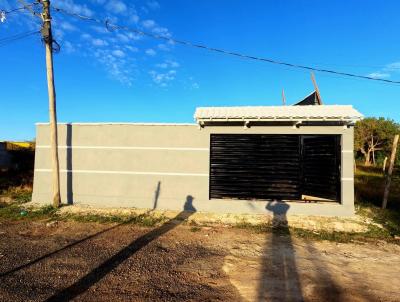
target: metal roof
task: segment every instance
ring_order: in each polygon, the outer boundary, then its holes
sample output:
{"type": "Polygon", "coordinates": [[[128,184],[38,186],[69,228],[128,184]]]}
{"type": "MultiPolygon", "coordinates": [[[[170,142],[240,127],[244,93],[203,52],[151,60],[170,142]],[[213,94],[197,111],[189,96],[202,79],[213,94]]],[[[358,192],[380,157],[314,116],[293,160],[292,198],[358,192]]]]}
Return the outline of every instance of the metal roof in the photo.
{"type": "Polygon", "coordinates": [[[200,107],[196,109],[194,117],[197,122],[214,120],[215,121],[230,121],[234,120],[263,121],[304,121],[308,120],[313,121],[322,121],[326,120],[333,121],[349,121],[354,122],[361,119],[364,116],[350,105],[306,105],[304,106],[252,106],[230,107],[200,107]]]}

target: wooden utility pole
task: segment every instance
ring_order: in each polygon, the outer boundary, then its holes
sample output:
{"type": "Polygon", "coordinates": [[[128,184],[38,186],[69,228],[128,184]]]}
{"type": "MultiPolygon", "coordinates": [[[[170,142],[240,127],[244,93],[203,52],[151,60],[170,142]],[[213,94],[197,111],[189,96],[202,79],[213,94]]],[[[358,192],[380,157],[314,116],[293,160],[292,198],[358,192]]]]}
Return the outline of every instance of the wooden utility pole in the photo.
{"type": "Polygon", "coordinates": [[[318,101],[317,99],[319,105],[320,105],[324,104],[322,103],[322,99],[320,93],[319,88],[316,81],[314,74],[314,73],[311,72],[311,77],[314,87],[317,97],[318,101]]]}
{"type": "Polygon", "coordinates": [[[373,135],[371,135],[372,149],[372,158],[373,166],[375,166],[375,154],[374,143],[374,139],[373,135]]]}
{"type": "Polygon", "coordinates": [[[397,146],[399,140],[399,136],[397,133],[394,138],[391,156],[390,159],[389,167],[387,176],[386,181],[383,199],[382,208],[385,209],[387,205],[387,201],[388,199],[390,186],[391,182],[391,178],[394,166],[394,164],[396,156],[397,146]]]}
{"type": "Polygon", "coordinates": [[[43,8],[42,19],[43,17],[43,23],[41,31],[44,43],[45,43],[46,60],[47,82],[48,86],[49,106],[50,132],[52,167],[53,202],[53,207],[60,207],[61,203],[60,191],[59,176],[58,142],[57,129],[56,99],[55,87],[54,85],[53,62],[53,50],[52,46],[53,42],[51,26],[50,4],[50,0],[41,0],[43,8]]]}
{"type": "Polygon", "coordinates": [[[383,164],[382,171],[383,169],[383,174],[385,174],[386,170],[386,165],[388,157],[386,156],[384,159],[383,164]]]}
{"type": "Polygon", "coordinates": [[[284,89],[282,89],[282,102],[284,107],[286,104],[286,99],[284,91],[284,89]]]}

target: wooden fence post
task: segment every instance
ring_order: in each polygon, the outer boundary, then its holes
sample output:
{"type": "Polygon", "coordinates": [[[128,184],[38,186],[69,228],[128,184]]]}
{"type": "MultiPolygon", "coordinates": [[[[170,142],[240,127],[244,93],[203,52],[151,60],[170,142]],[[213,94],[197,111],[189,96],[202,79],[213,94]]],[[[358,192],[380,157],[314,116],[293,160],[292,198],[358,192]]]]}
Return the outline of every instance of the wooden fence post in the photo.
{"type": "Polygon", "coordinates": [[[394,164],[396,156],[397,146],[399,138],[399,137],[398,133],[394,138],[391,156],[390,161],[387,178],[386,181],[384,193],[382,205],[382,209],[385,209],[387,205],[387,201],[388,199],[390,186],[391,182],[391,178],[394,166],[394,164]]]}
{"type": "Polygon", "coordinates": [[[382,170],[383,170],[383,174],[385,174],[386,170],[386,166],[387,160],[387,158],[388,160],[387,155],[384,159],[382,170]]]}

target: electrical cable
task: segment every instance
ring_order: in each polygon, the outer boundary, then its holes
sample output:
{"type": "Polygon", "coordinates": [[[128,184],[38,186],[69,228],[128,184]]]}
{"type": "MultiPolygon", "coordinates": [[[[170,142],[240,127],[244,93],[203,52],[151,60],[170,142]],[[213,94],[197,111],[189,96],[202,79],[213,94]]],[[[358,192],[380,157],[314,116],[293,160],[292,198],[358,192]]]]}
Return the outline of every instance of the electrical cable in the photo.
{"type": "Polygon", "coordinates": [[[40,33],[40,31],[36,30],[35,31],[31,31],[23,33],[21,33],[11,36],[0,39],[0,47],[5,46],[12,43],[13,42],[33,35],[36,34],[40,33]]]}
{"type": "Polygon", "coordinates": [[[345,72],[338,71],[331,69],[327,69],[298,64],[282,61],[275,60],[270,58],[259,57],[240,53],[223,49],[216,48],[201,44],[197,44],[189,41],[181,40],[162,35],[147,32],[134,28],[113,24],[108,20],[103,20],[90,17],[67,11],[67,10],[53,6],[52,10],[86,21],[90,21],[104,25],[109,31],[118,30],[123,30],[132,32],[143,36],[147,36],[156,39],[196,48],[202,49],[218,53],[242,58],[252,60],[264,62],[294,68],[331,74],[367,80],[383,82],[395,84],[400,84],[400,81],[385,79],[345,72]]]}

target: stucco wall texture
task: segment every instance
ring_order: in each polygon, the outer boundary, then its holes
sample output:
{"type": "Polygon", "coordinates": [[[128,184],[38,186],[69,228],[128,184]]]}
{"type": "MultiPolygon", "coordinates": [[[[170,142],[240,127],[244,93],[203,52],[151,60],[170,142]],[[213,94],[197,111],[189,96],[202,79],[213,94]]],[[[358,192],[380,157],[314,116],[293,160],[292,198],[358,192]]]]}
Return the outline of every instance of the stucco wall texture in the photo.
{"type": "MultiPolygon", "coordinates": [[[[341,126],[303,126],[298,128],[290,126],[255,126],[245,129],[241,126],[207,126],[201,129],[195,124],[75,124],[58,124],[58,131],[61,191],[62,202],[88,205],[98,207],[128,207],[183,211],[186,200],[192,200],[193,210],[204,212],[229,213],[269,213],[266,208],[268,201],[233,200],[227,199],[209,200],[209,153],[210,133],[265,134],[341,134],[342,163],[341,168],[341,191],[342,203],[314,203],[288,202],[288,215],[295,214],[331,216],[350,216],[354,214],[353,147],[353,129],[341,126]]],[[[37,124],[33,201],[38,203],[47,204],[51,203],[51,162],[49,124],[37,124]]]]}

